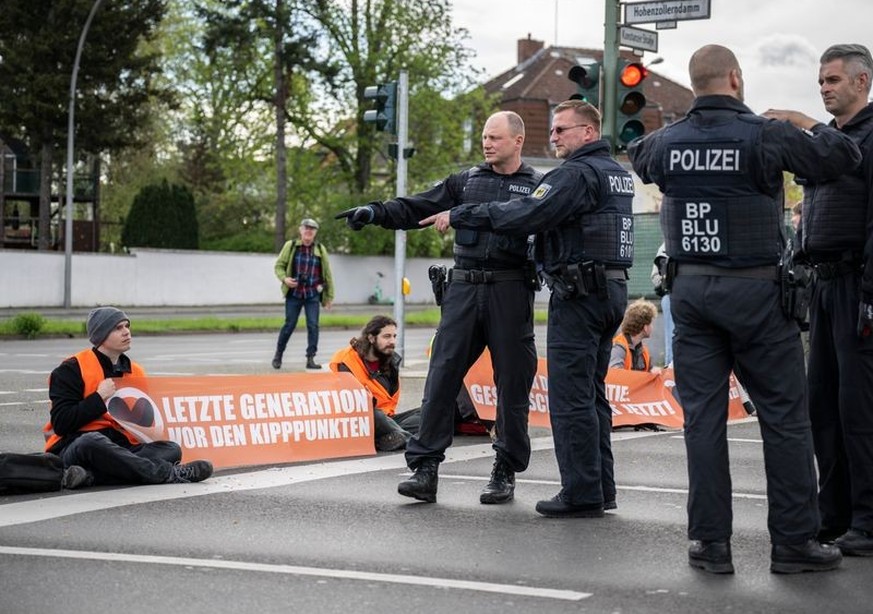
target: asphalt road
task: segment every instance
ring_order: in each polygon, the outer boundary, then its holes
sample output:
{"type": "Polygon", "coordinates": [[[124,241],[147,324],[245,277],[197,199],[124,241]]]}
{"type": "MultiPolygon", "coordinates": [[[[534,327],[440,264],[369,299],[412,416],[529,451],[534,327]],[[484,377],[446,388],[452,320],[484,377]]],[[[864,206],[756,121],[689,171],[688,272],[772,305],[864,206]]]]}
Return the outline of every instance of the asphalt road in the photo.
{"type": "MultiPolygon", "coordinates": [[[[0,612],[7,614],[38,612],[288,612],[478,612],[870,612],[867,583],[873,569],[872,559],[847,559],[839,572],[790,576],[770,575],[762,453],[757,422],[752,418],[729,427],[734,486],[734,576],[711,576],[687,567],[685,528],[686,471],[681,432],[615,432],[614,437],[619,509],[601,519],[554,520],[539,517],[533,509],[537,500],[553,496],[559,487],[549,431],[532,431],[534,450],[529,470],[519,476],[515,502],[500,506],[481,506],[477,497],[488,476],[494,455],[486,438],[458,437],[441,469],[438,504],[413,503],[396,494],[396,483],[407,474],[401,454],[390,453],[355,459],[225,471],[200,484],[91,489],[74,492],[0,497],[0,612]]],[[[0,341],[0,451],[33,451],[40,446],[39,428],[48,415],[46,375],[61,359],[82,348],[82,338],[31,341],[0,341]]],[[[269,373],[273,334],[135,336],[132,354],[152,375],[269,373]]],[[[419,404],[429,329],[408,329],[403,407],[419,404]]],[[[322,331],[322,357],[349,340],[350,331],[322,331]]],[[[286,357],[287,367],[303,369],[303,336],[297,333],[286,357]]],[[[546,337],[538,328],[538,346],[546,337]]]]}

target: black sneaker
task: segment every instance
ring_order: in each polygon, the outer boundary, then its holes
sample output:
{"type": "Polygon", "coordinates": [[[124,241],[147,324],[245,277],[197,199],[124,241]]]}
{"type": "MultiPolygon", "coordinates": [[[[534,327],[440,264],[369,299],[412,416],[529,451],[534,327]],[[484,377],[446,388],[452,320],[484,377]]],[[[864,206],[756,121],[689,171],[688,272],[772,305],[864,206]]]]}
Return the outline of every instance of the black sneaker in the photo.
{"type": "Polygon", "coordinates": [[[823,545],[813,538],[801,544],[791,545],[773,545],[771,551],[771,565],[770,569],[771,573],[788,574],[811,571],[827,571],[836,569],[841,565],[842,555],[837,546],[823,545]]]}
{"type": "Polygon", "coordinates": [[[849,529],[845,534],[839,537],[834,541],[834,545],[846,556],[873,556],[873,532],[856,529],[849,529]]]}
{"type": "Polygon", "coordinates": [[[211,476],[213,472],[213,466],[209,461],[203,460],[198,460],[183,464],[177,464],[173,466],[170,476],[167,481],[169,483],[184,483],[199,482],[205,480],[211,476]]]}
{"type": "Polygon", "coordinates": [[[375,442],[375,446],[378,451],[394,451],[401,450],[406,448],[407,438],[404,434],[398,431],[392,431],[377,438],[375,442]]]}
{"type": "Polygon", "coordinates": [[[323,365],[315,362],[314,357],[308,356],[306,364],[306,369],[321,370],[323,365]]]}
{"type": "Polygon", "coordinates": [[[62,479],[61,488],[70,490],[88,487],[94,485],[94,476],[83,467],[76,465],[71,465],[65,469],[62,479]]]}
{"type": "Polygon", "coordinates": [[[709,541],[698,540],[691,543],[688,552],[689,566],[715,574],[734,574],[734,568],[732,561],[731,549],[729,541],[725,540],[709,541]]]}
{"type": "Polygon", "coordinates": [[[480,504],[498,504],[510,501],[514,498],[514,494],[515,476],[514,472],[508,464],[498,456],[495,460],[489,482],[483,489],[480,495],[480,504]]]}

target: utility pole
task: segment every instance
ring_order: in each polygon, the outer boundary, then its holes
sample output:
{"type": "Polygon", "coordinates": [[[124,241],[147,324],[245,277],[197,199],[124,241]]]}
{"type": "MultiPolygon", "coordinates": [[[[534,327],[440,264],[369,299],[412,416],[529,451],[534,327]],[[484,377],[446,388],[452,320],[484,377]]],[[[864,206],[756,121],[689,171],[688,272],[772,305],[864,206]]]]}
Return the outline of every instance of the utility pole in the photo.
{"type": "Polygon", "coordinates": [[[620,9],[620,3],[616,0],[605,0],[604,49],[602,79],[603,87],[602,112],[602,135],[610,144],[613,155],[616,148],[615,128],[616,116],[617,69],[618,65],[618,39],[617,32],[618,16],[620,9]]]}
{"type": "MultiPolygon", "coordinates": [[[[401,70],[399,74],[397,97],[397,136],[396,197],[406,196],[407,188],[407,159],[408,137],[408,74],[407,70],[401,70]]],[[[406,248],[406,231],[398,229],[395,233],[395,280],[394,319],[397,323],[397,333],[396,350],[402,358],[405,353],[405,302],[404,287],[406,248]]]]}
{"type": "Polygon", "coordinates": [[[103,0],[95,0],[80,35],[71,76],[68,116],[67,159],[65,220],[65,267],[64,290],[64,308],[71,308],[71,283],[73,228],[73,182],[74,164],[73,159],[75,98],[77,75],[84,42],[95,14],[103,0]]]}

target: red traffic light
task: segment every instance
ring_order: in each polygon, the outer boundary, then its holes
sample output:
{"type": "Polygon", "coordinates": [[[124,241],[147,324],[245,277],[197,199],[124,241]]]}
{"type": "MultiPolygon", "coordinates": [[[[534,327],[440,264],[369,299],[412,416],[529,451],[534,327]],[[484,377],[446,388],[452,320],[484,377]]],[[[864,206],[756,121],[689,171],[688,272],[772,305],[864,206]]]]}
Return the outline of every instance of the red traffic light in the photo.
{"type": "Polygon", "coordinates": [[[647,70],[641,63],[632,63],[627,65],[621,70],[620,79],[621,84],[626,87],[636,87],[647,77],[647,70]]]}

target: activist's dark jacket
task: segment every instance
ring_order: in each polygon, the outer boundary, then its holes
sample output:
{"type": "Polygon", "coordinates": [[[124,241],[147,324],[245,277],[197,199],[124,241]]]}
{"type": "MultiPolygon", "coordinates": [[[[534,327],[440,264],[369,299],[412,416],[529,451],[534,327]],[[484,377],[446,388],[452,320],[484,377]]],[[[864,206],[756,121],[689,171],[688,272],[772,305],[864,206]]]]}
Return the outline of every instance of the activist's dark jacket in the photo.
{"type": "Polygon", "coordinates": [[[143,368],[123,354],[119,358],[118,367],[114,368],[109,358],[95,348],[88,348],[67,359],[52,372],[49,379],[49,395],[51,402],[50,421],[42,428],[46,439],[45,451],[57,454],[84,432],[99,431],[116,444],[128,448],[140,442],[131,434],[120,426],[107,412],[106,404],[96,391],[99,384],[103,379],[145,375],[143,368]]]}

